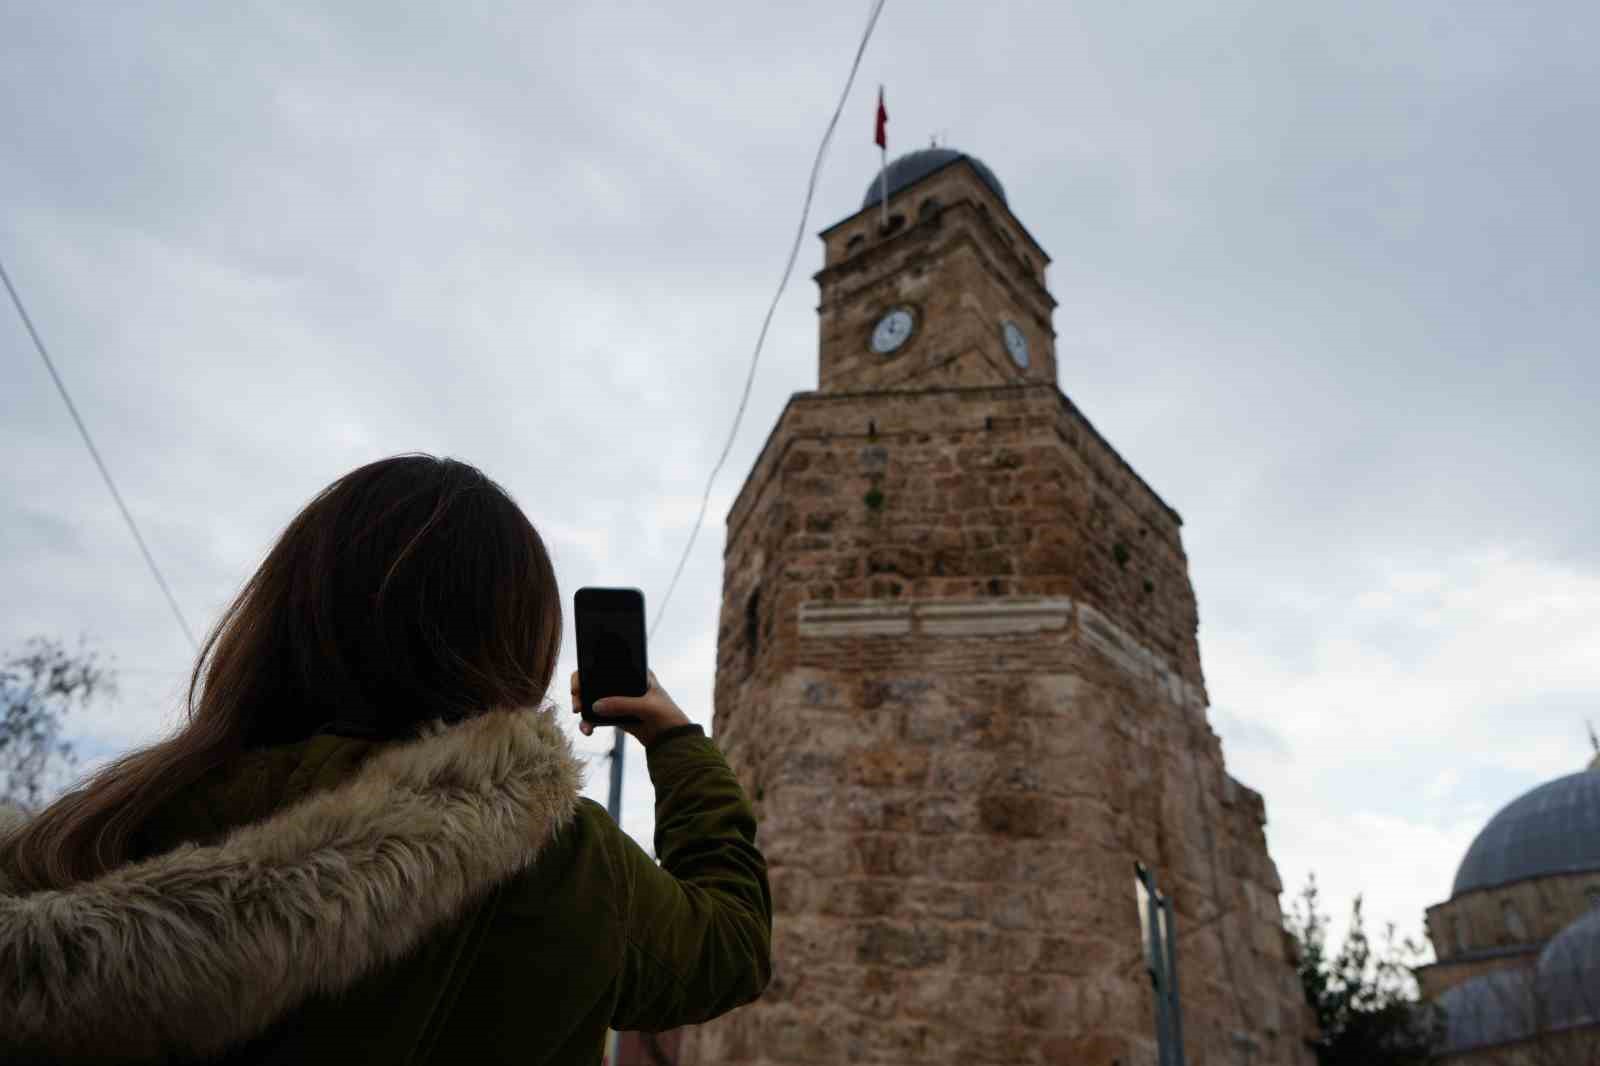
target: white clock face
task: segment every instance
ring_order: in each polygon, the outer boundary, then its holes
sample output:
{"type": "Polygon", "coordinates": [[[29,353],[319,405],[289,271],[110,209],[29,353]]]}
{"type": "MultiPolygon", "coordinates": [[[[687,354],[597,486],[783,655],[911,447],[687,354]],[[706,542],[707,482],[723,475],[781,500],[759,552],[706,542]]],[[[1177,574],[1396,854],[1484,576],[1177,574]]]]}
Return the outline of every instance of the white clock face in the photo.
{"type": "Polygon", "coordinates": [[[1005,346],[1012,358],[1019,368],[1027,368],[1029,364],[1029,353],[1027,339],[1020,329],[1011,321],[1005,319],[1002,330],[1005,346]]]}
{"type": "Polygon", "coordinates": [[[914,319],[909,309],[897,308],[890,311],[881,318],[874,329],[870,342],[872,350],[880,354],[887,354],[896,350],[910,337],[914,326],[914,319]]]}

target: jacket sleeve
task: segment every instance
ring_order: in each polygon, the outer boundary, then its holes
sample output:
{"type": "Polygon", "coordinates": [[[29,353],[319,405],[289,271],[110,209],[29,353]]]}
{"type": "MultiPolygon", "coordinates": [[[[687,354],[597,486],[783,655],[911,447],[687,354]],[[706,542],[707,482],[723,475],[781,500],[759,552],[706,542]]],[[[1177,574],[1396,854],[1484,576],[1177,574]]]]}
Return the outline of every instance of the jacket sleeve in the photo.
{"type": "Polygon", "coordinates": [[[655,849],[661,860],[660,867],[632,840],[618,830],[621,874],[626,889],[623,918],[625,941],[619,996],[611,1025],[618,1030],[658,1031],[707,1020],[756,999],[770,980],[772,907],[765,860],[755,844],[756,824],[753,810],[726,759],[697,725],[665,733],[647,752],[647,763],[656,794],[655,849]]]}

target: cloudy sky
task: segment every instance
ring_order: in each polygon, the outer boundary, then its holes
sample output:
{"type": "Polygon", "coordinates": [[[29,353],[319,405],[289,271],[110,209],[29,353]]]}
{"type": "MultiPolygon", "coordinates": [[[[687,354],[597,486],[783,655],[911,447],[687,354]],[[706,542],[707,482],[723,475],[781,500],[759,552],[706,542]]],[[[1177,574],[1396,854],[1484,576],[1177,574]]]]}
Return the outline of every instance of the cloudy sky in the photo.
{"type": "MultiPolygon", "coordinates": [[[[747,414],[651,660],[692,718],[709,723],[724,514],[788,395],[816,386],[815,231],[853,212],[878,163],[870,129],[875,85],[887,84],[892,152],[940,140],[983,157],[1006,183],[1012,207],[1050,253],[1062,388],[1184,519],[1213,721],[1234,774],[1266,794],[1272,852],[1291,889],[1314,869],[1338,908],[1364,890],[1371,915],[1415,933],[1481,823],[1522,790],[1584,765],[1586,715],[1600,721],[1600,526],[1596,466],[1600,152],[1594,146],[1600,11],[1594,4],[921,4],[889,0],[825,165],[794,281],[779,305],[747,414]]],[[[798,221],[808,171],[867,17],[868,3],[113,4],[24,1],[0,9],[0,252],[192,624],[208,627],[297,508],[329,480],[370,459],[416,449],[468,458],[507,486],[551,542],[563,587],[630,583],[658,603],[688,535],[798,221]]],[[[37,634],[88,638],[120,667],[121,694],[70,722],[87,764],[153,739],[175,722],[189,649],[10,307],[0,311],[0,582],[0,649],[37,634]]],[[[634,746],[624,826],[648,842],[651,794],[634,746]]],[[[603,800],[606,774],[597,761],[588,791],[603,800]]]]}

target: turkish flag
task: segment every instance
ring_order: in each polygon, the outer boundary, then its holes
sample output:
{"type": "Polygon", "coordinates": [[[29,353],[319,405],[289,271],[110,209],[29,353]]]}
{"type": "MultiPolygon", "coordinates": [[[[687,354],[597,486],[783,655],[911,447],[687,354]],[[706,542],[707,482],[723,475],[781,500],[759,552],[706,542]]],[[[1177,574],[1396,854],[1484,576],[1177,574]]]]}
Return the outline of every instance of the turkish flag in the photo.
{"type": "Polygon", "coordinates": [[[875,143],[882,148],[886,148],[886,132],[887,114],[884,103],[883,90],[881,86],[876,116],[875,133],[875,143]]]}

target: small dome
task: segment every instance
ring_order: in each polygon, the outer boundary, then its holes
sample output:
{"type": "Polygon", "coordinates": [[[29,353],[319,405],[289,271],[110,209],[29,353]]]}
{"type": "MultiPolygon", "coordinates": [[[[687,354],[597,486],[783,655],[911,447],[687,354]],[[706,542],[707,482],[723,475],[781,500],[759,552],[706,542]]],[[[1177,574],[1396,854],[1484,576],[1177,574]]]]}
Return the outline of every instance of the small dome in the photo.
{"type": "MultiPolygon", "coordinates": [[[[992,171],[980,159],[949,148],[928,148],[902,155],[888,165],[886,175],[889,197],[957,160],[964,159],[969,161],[992,191],[1005,203],[1006,197],[1003,187],[992,171]]],[[[867,190],[862,205],[863,209],[878,204],[882,199],[883,178],[875,175],[867,190]]]]}
{"type": "Polygon", "coordinates": [[[1505,1043],[1530,1037],[1536,1032],[1534,1001],[1526,973],[1519,970],[1500,970],[1473,977],[1444,991],[1434,1000],[1445,1016],[1438,1054],[1447,1055],[1482,1046],[1505,1043]]]}
{"type": "Polygon", "coordinates": [[[1600,1004],[1594,991],[1600,988],[1600,908],[1592,908],[1550,940],[1540,954],[1536,974],[1538,997],[1545,1027],[1551,1029],[1600,1022],[1600,1004]]]}
{"type": "Polygon", "coordinates": [[[1544,784],[1519,797],[1496,814],[1472,842],[1456,874],[1452,896],[1537,876],[1600,870],[1600,771],[1586,770],[1544,784]]]}

